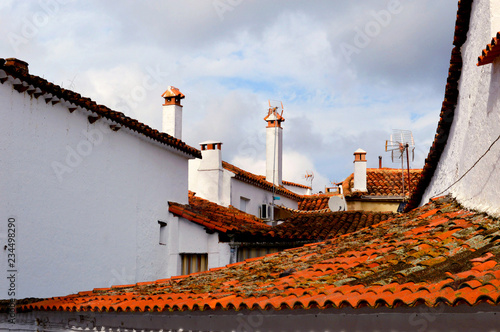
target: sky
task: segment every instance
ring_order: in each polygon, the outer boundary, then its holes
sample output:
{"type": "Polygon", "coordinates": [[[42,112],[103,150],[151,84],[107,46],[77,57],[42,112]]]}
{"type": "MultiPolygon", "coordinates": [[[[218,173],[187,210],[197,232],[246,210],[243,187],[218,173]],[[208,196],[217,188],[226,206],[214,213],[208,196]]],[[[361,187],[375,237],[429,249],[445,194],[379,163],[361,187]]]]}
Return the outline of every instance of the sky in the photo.
{"type": "Polygon", "coordinates": [[[33,1],[1,0],[0,5],[0,58],[15,57],[28,62],[30,72],[161,130],[163,93],[171,84],[187,96],[183,101],[183,141],[198,149],[200,141],[221,140],[223,160],[257,174],[265,174],[265,120],[269,100],[281,101],[284,107],[283,140],[283,180],[310,185],[304,175],[313,172],[313,192],[322,191],[333,182],[340,182],[353,172],[353,152],[359,148],[367,152],[367,167],[378,167],[378,156],[383,156],[383,167],[400,167],[385,150],[385,142],[395,130],[412,130],[415,143],[413,168],[422,168],[435,133],[445,89],[453,38],[458,0],[322,0],[310,1],[284,0],[266,1],[262,0],[106,1],[47,0],[33,1]]]}

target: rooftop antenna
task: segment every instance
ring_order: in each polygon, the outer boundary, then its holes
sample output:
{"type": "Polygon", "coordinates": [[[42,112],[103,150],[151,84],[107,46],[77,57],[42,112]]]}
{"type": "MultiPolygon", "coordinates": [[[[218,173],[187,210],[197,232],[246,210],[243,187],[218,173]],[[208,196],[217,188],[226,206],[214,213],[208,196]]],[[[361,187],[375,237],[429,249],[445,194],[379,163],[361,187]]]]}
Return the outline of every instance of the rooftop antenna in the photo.
{"type": "Polygon", "coordinates": [[[407,167],[408,181],[408,193],[411,193],[410,163],[409,159],[411,154],[412,161],[414,161],[414,150],[415,148],[414,139],[411,131],[407,130],[393,129],[393,133],[390,137],[390,140],[386,140],[385,147],[386,152],[391,152],[391,158],[392,162],[401,163],[402,177],[402,195],[405,197],[404,161],[406,156],[407,167]]]}
{"type": "Polygon", "coordinates": [[[310,186],[312,190],[312,185],[314,177],[314,172],[312,171],[306,171],[306,173],[304,177],[308,183],[309,182],[310,182],[310,186]]]}

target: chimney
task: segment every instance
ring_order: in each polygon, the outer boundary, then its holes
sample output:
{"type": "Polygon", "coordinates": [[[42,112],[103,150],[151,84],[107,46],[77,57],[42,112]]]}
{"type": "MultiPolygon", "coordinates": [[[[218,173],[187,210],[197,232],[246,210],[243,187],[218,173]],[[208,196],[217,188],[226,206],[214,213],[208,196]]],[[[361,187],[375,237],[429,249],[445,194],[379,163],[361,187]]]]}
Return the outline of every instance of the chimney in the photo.
{"type": "Polygon", "coordinates": [[[169,86],[167,90],[161,96],[166,99],[163,105],[163,114],[162,131],[180,140],[182,139],[182,106],[180,102],[186,96],[173,86],[169,86]]]}
{"type": "Polygon", "coordinates": [[[356,191],[367,192],[366,184],[367,186],[366,173],[367,168],[366,165],[366,153],[363,149],[359,149],[354,152],[354,185],[351,191],[356,191]]]}
{"type": "Polygon", "coordinates": [[[382,156],[379,156],[379,169],[383,168],[382,167],[382,156]]]}
{"type": "Polygon", "coordinates": [[[281,111],[281,115],[278,111],[278,107],[270,107],[268,114],[264,119],[267,123],[266,134],[266,180],[278,186],[282,185],[282,160],[283,138],[283,128],[281,127],[281,123],[286,120],[282,116],[283,111],[281,111]]]}
{"type": "Polygon", "coordinates": [[[218,204],[222,204],[222,196],[223,174],[221,151],[221,147],[222,143],[218,141],[208,141],[200,143],[202,158],[198,170],[198,177],[197,196],[218,204]]]}

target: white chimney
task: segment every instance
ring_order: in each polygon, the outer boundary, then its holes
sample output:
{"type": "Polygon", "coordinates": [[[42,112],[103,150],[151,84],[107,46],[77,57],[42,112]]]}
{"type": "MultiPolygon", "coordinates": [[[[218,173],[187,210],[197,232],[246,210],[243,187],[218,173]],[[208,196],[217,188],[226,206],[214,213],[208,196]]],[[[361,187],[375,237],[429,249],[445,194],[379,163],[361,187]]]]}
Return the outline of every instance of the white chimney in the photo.
{"type": "Polygon", "coordinates": [[[222,203],[223,170],[222,165],[221,147],[222,143],[217,141],[208,141],[200,143],[202,158],[198,170],[198,182],[196,194],[200,197],[221,205],[222,203]]]}
{"type": "Polygon", "coordinates": [[[366,151],[362,150],[363,149],[359,149],[354,152],[355,159],[354,157],[354,185],[351,191],[355,191],[366,192],[367,190],[367,181],[366,177],[367,177],[366,173],[367,169],[366,164],[366,151]]]}
{"type": "Polygon", "coordinates": [[[278,107],[270,108],[268,114],[264,119],[267,123],[266,134],[266,180],[278,186],[282,185],[282,160],[283,138],[283,129],[280,123],[286,120],[277,111],[278,107]]]}
{"type": "Polygon", "coordinates": [[[166,99],[163,105],[163,114],[162,131],[180,140],[182,139],[182,107],[183,107],[180,103],[181,99],[185,98],[185,95],[181,93],[178,89],[170,85],[167,90],[161,96],[166,99]]]}

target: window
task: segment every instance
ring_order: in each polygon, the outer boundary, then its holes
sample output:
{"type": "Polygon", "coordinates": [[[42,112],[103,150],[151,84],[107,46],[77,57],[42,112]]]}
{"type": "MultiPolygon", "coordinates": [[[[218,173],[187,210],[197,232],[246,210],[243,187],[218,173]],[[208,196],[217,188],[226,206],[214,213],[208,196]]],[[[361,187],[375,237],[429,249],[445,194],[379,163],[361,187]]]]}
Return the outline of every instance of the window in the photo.
{"type": "Polygon", "coordinates": [[[167,233],[166,231],[167,227],[167,223],[162,221],[158,221],[159,225],[160,225],[159,236],[159,244],[162,245],[166,245],[167,237],[167,233]]]}
{"type": "Polygon", "coordinates": [[[192,273],[206,271],[208,270],[208,254],[181,254],[182,264],[182,270],[181,274],[186,275],[192,273]]]}
{"type": "Polygon", "coordinates": [[[244,212],[247,212],[248,203],[250,202],[250,199],[246,198],[241,196],[240,199],[240,210],[244,212]]]}
{"type": "Polygon", "coordinates": [[[266,255],[271,253],[275,253],[281,251],[281,249],[270,247],[261,247],[257,248],[245,247],[242,247],[238,248],[238,256],[237,261],[240,262],[246,259],[265,256],[266,255]]]}
{"type": "Polygon", "coordinates": [[[266,220],[273,219],[273,214],[272,216],[273,209],[272,211],[272,206],[268,204],[261,204],[259,207],[259,217],[266,220]]]}

